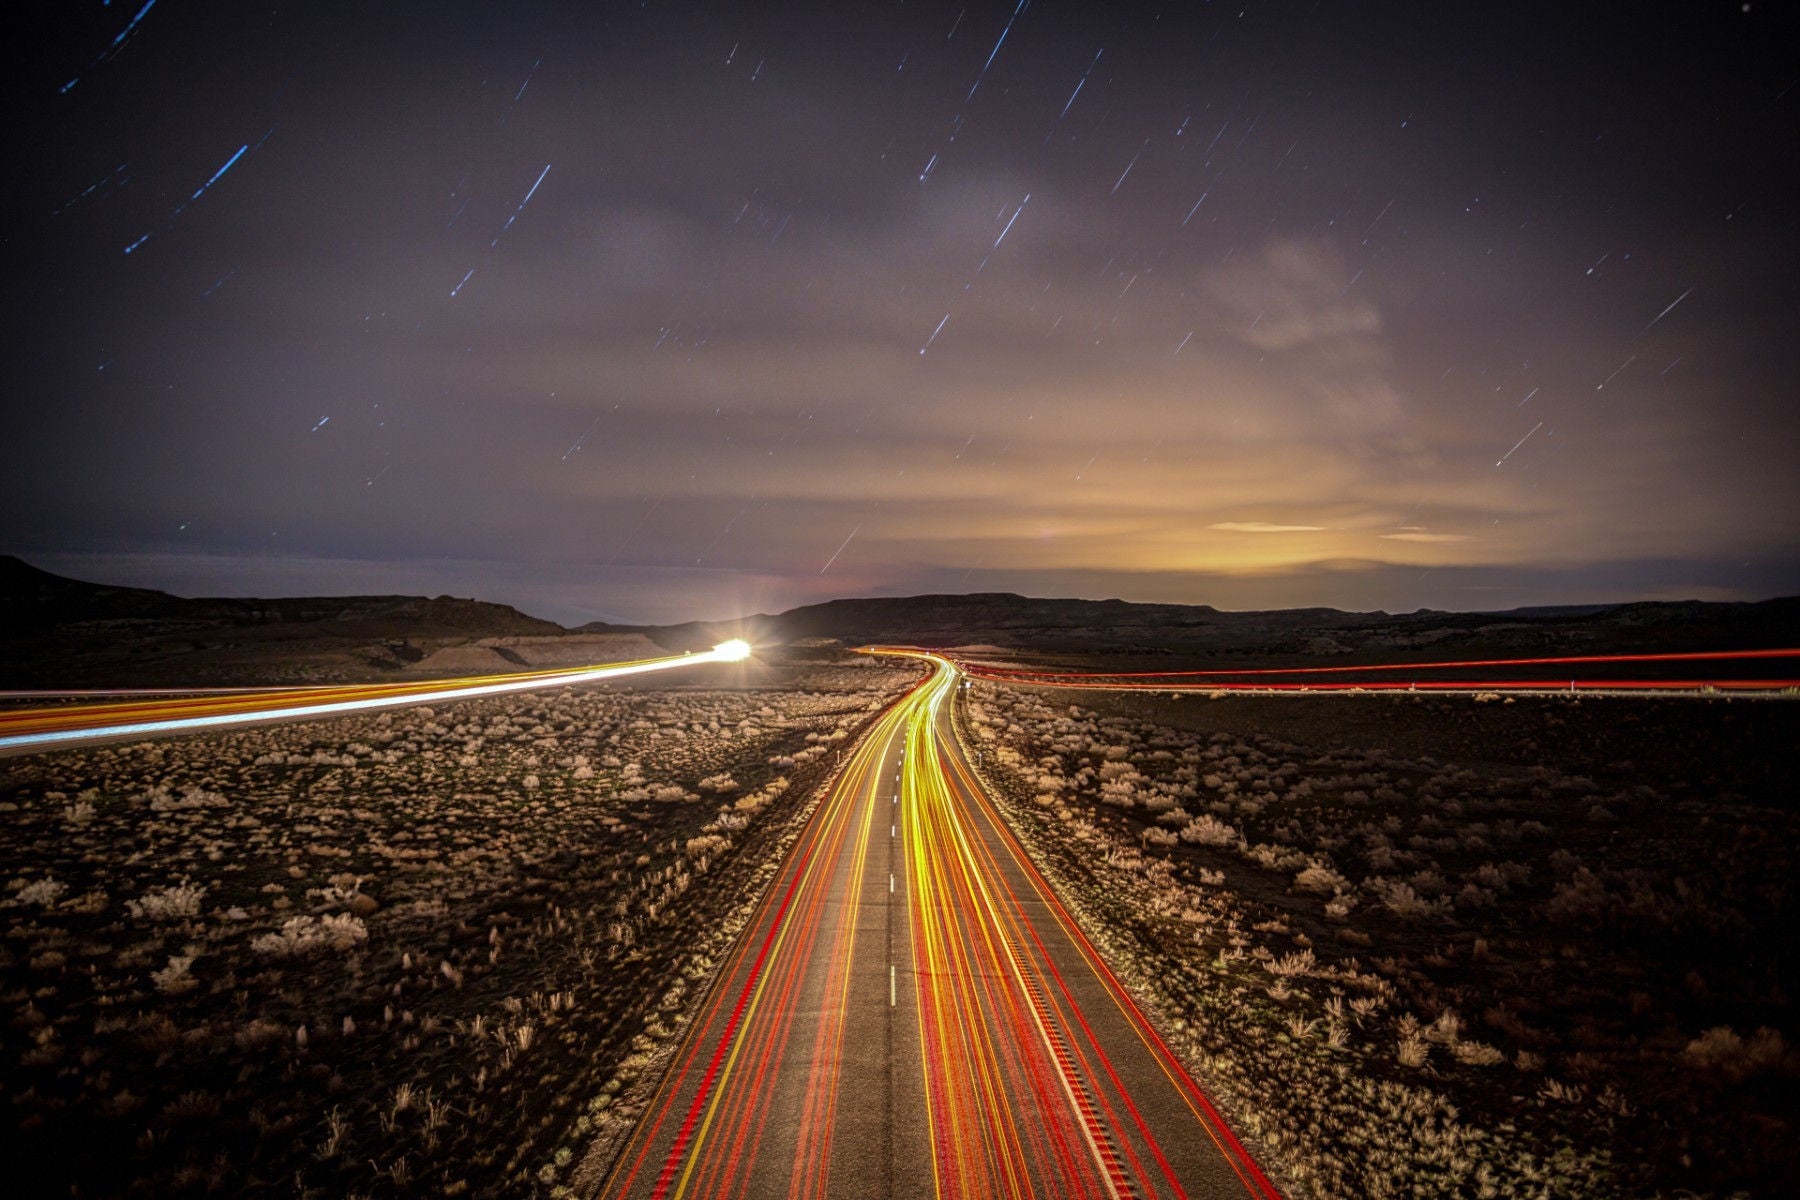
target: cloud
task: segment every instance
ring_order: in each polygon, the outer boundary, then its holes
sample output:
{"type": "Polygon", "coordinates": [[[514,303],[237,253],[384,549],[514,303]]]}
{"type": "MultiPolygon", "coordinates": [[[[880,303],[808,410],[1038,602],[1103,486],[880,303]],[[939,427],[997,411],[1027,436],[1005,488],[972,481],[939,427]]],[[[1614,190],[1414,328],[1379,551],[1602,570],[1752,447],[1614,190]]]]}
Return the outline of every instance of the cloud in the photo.
{"type": "Polygon", "coordinates": [[[1213,304],[1212,320],[1227,337],[1256,352],[1271,377],[1282,380],[1308,421],[1325,423],[1344,437],[1392,442],[1399,436],[1405,414],[1401,393],[1392,379],[1390,350],[1381,312],[1337,248],[1323,240],[1274,239],[1211,270],[1200,279],[1200,288],[1213,304]]]}
{"type": "Polygon", "coordinates": [[[1310,532],[1322,532],[1324,527],[1312,525],[1286,524],[1253,521],[1245,522],[1230,521],[1210,524],[1207,528],[1212,530],[1243,533],[1266,534],[1310,532]]]}
{"type": "Polygon", "coordinates": [[[1468,535],[1444,533],[1435,533],[1419,530],[1406,530],[1404,531],[1379,535],[1382,539],[1418,543],[1452,543],[1472,540],[1468,535]]]}
{"type": "Polygon", "coordinates": [[[1212,273],[1205,282],[1207,292],[1240,323],[1238,337],[1261,350],[1284,351],[1324,342],[1377,335],[1382,331],[1382,319],[1374,305],[1352,290],[1354,279],[1340,256],[1324,243],[1293,240],[1274,240],[1254,254],[1244,256],[1212,273]]]}

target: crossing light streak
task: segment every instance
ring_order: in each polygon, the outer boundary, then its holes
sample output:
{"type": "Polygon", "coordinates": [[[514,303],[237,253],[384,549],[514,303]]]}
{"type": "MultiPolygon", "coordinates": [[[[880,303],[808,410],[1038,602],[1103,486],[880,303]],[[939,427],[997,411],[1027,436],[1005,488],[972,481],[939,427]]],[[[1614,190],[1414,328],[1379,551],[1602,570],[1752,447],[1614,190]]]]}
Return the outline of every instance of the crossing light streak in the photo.
{"type": "Polygon", "coordinates": [[[207,731],[298,719],[318,719],[427,703],[435,703],[605,681],[609,679],[711,663],[741,662],[753,652],[747,642],[735,638],[700,653],[596,666],[401,684],[378,684],[180,697],[127,703],[16,710],[0,714],[0,755],[33,752],[92,742],[207,731]]]}

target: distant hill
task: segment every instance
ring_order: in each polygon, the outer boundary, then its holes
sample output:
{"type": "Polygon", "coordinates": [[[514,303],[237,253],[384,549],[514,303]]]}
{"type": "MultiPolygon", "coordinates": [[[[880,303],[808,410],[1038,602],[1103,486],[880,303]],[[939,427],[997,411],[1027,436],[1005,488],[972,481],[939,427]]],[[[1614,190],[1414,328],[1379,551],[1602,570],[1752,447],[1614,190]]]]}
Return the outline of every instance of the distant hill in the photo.
{"type": "Polygon", "coordinates": [[[1144,604],[1116,600],[1040,599],[1005,592],[892,598],[843,599],[730,621],[641,628],[640,632],[670,650],[697,649],[735,635],[759,644],[790,644],[827,637],[843,644],[904,643],[939,647],[982,644],[1006,650],[1089,655],[1138,656],[1224,654],[1295,660],[1367,655],[1396,658],[1441,657],[1443,651],[1509,655],[1605,652],[1622,645],[1647,651],[1789,645],[1800,639],[1800,597],[1756,603],[1665,602],[1543,607],[1484,613],[1446,612],[1424,609],[1404,614],[1346,612],[1327,608],[1226,612],[1204,605],[1144,604]]]}
{"type": "Polygon", "coordinates": [[[564,628],[503,605],[448,597],[382,596],[283,598],[183,598],[159,591],[85,582],[51,574],[12,556],[0,556],[0,687],[216,685],[245,682],[320,682],[365,678],[406,669],[443,648],[480,639],[564,637],[564,628]]]}
{"type": "Polygon", "coordinates": [[[485,636],[557,635],[565,631],[558,624],[525,615],[506,605],[448,597],[376,596],[293,598],[182,598],[160,591],[90,583],[51,574],[12,556],[0,556],[0,622],[15,630],[43,631],[83,624],[144,622],[229,627],[332,623],[332,633],[352,637],[389,636],[401,622],[427,636],[466,634],[485,636]]]}
{"type": "Polygon", "coordinates": [[[212,685],[227,683],[315,682],[564,665],[700,649],[740,635],[765,648],[812,656],[870,643],[984,647],[987,653],[1010,657],[1061,656],[1176,666],[1184,660],[1262,665],[1635,651],[1713,650],[1800,645],[1800,597],[1756,603],[1664,602],[1522,608],[1505,612],[1346,612],[1325,608],[1226,613],[1210,606],[1035,598],[1006,593],[842,599],[728,621],[656,626],[589,624],[572,631],[499,604],[447,597],[373,596],[258,599],[196,598],[68,579],[0,555],[0,687],[212,685]]]}

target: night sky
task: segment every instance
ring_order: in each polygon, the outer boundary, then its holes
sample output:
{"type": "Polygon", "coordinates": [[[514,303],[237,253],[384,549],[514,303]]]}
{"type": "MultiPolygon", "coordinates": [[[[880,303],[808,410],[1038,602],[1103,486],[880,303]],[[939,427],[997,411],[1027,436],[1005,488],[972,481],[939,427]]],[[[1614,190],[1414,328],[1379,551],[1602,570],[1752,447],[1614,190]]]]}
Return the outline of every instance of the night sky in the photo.
{"type": "Polygon", "coordinates": [[[971,3],[451,5],[62,0],[17,23],[5,248],[12,373],[0,439],[0,547],[60,572],[193,594],[446,593],[500,601],[564,622],[722,617],[844,595],[994,590],[1252,607],[1475,608],[1653,598],[1754,599],[1800,591],[1800,276],[1796,27],[1789,7],[1765,3],[1484,5],[971,3]]]}

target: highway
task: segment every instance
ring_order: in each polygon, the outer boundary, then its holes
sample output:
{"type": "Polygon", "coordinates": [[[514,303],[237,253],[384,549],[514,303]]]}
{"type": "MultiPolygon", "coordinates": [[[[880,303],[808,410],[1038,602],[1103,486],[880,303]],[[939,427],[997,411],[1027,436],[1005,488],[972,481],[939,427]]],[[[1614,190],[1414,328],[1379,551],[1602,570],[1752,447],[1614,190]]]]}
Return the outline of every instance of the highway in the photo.
{"type": "Polygon", "coordinates": [[[970,677],[1005,683],[1073,689],[1280,693],[1343,692],[1538,693],[1709,695],[1724,692],[1770,696],[1800,688],[1800,678],[1779,673],[1800,657],[1800,648],[1751,650],[1558,656],[1403,663],[1132,672],[1113,672],[1009,666],[960,660],[955,665],[970,677]],[[1720,664],[1745,664],[1760,674],[1720,674],[1720,664]]]}
{"type": "MultiPolygon", "coordinates": [[[[139,698],[102,703],[69,704],[0,710],[0,756],[289,720],[315,719],[375,710],[572,685],[704,664],[742,661],[752,653],[750,645],[734,639],[703,652],[629,662],[452,679],[301,688],[233,689],[197,693],[182,691],[144,696],[135,689],[122,693],[139,698]]],[[[90,697],[97,693],[70,693],[90,697]]]]}
{"type": "Polygon", "coordinates": [[[1276,1197],[1275,1190],[1101,959],[1008,831],[977,782],[949,719],[960,673],[940,656],[916,654],[933,668],[926,680],[888,710],[849,754],[704,1001],[599,1194],[609,1197],[933,1197],[978,1200],[1027,1197],[1276,1197]]]}

